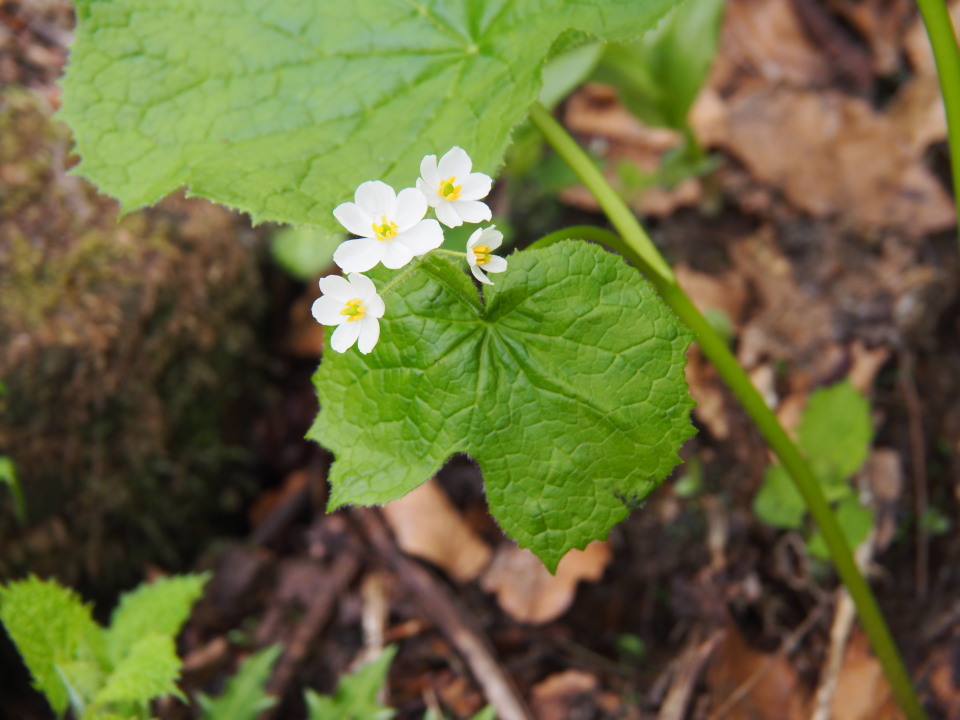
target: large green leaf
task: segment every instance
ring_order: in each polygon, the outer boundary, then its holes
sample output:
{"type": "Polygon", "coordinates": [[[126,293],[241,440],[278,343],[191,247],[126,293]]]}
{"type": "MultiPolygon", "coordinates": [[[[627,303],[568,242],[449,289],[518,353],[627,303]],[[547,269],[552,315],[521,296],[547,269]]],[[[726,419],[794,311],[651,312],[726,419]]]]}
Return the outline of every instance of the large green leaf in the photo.
{"type": "Polygon", "coordinates": [[[572,28],[619,41],[635,38],[661,17],[676,0],[352,0],[345,3],[310,0],[85,0],[78,4],[78,28],[64,85],[62,117],[72,126],[82,161],[78,170],[129,209],[154,202],[174,189],[188,185],[191,192],[247,211],[256,219],[332,227],[331,210],[365,180],[381,179],[398,187],[413,185],[421,157],[460,145],[473,156],[477,169],[492,173],[501,160],[511,132],[538,95],[541,68],[557,37],[572,28]]]}
{"type": "Polygon", "coordinates": [[[483,471],[489,508],[504,530],[553,569],[566,551],[602,537],[664,479],[677,460],[676,449],[693,431],[689,421],[690,401],[684,380],[684,353],[691,338],[649,285],[619,257],[578,241],[512,254],[509,268],[486,293],[483,305],[470,280],[450,262],[430,255],[403,285],[404,293],[387,295],[379,346],[370,354],[327,352],[315,379],[322,410],[309,436],[336,452],[330,506],[382,503],[400,496],[427,480],[453,453],[468,453],[483,471]]]}

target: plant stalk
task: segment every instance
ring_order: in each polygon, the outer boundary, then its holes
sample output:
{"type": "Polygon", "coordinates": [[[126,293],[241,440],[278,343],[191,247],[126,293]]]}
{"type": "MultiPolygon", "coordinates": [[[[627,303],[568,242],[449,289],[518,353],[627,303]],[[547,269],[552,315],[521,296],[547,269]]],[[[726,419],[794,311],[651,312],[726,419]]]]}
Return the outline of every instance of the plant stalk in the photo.
{"type": "Polygon", "coordinates": [[[533,104],[530,119],[555,150],[576,173],[600,205],[629,251],[626,255],[658,290],[664,300],[695,334],[701,348],[740,402],[793,479],[811,514],[821,531],[840,578],[847,588],[899,705],[910,720],[927,720],[875,597],[856,564],[848,544],[816,478],[805,460],[725,343],[679,285],[673,273],[633,213],[607,181],[588,155],[541,104],[533,104]]]}
{"type": "Polygon", "coordinates": [[[958,221],[960,221],[960,51],[949,11],[944,0],[916,0],[933,50],[940,86],[944,101],[947,123],[953,185],[958,221]]]}

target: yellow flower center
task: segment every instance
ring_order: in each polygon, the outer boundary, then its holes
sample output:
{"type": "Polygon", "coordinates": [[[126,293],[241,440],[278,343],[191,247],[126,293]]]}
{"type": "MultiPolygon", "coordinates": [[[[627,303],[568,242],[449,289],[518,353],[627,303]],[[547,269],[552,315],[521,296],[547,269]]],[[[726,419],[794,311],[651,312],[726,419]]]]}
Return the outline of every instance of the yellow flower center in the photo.
{"type": "Polygon", "coordinates": [[[340,312],[340,314],[346,316],[348,321],[356,321],[362,319],[365,314],[365,308],[360,299],[353,299],[346,302],[344,307],[340,312]]]}
{"type": "Polygon", "coordinates": [[[444,180],[441,180],[438,192],[438,196],[448,201],[453,201],[458,199],[462,190],[462,185],[455,185],[456,177],[452,176],[444,180]]]}
{"type": "Polygon", "coordinates": [[[373,223],[372,226],[377,240],[382,241],[391,241],[398,233],[398,226],[384,215],[381,219],[380,223],[373,223]]]}
{"type": "Polygon", "coordinates": [[[484,265],[490,262],[491,251],[489,247],[485,245],[477,245],[472,249],[474,254],[477,265],[484,265]]]}

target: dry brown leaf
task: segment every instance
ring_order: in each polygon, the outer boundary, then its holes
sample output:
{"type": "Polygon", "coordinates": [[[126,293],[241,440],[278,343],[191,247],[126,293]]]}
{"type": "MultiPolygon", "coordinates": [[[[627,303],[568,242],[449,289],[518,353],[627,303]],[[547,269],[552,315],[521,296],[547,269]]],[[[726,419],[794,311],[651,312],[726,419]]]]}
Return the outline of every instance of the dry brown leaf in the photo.
{"type": "MultiPolygon", "coordinates": [[[[669,129],[647,127],[620,104],[615,89],[607,85],[588,84],[573,94],[565,105],[564,124],[574,133],[600,139],[603,145],[594,149],[603,155],[611,169],[609,175],[615,175],[615,168],[621,163],[632,165],[645,174],[653,174],[658,170],[662,154],[679,146],[682,141],[681,134],[669,129]]],[[[689,177],[673,188],[651,187],[633,192],[626,191],[628,203],[636,210],[645,215],[665,216],[684,206],[696,205],[702,197],[700,181],[689,177]]],[[[598,209],[596,201],[588,190],[580,185],[563,189],[560,196],[563,202],[582,209],[594,211],[598,209]]],[[[615,184],[619,182],[615,177],[610,177],[615,184]]]]}
{"type": "Polygon", "coordinates": [[[869,643],[861,631],[855,631],[848,644],[831,707],[831,720],[902,720],[903,716],[896,705],[880,664],[869,649],[869,643]]]}
{"type": "MultiPolygon", "coordinates": [[[[904,49],[911,66],[918,75],[936,76],[936,67],[929,39],[919,14],[917,15],[914,23],[904,39],[904,49]]],[[[960,0],[951,0],[948,4],[954,28],[960,27],[960,0]]]]}
{"type": "Polygon", "coordinates": [[[955,653],[944,648],[936,648],[927,662],[927,670],[924,674],[929,678],[928,682],[931,691],[943,713],[943,717],[950,718],[960,718],[960,684],[956,679],[960,674],[957,667],[957,659],[955,653]]]}
{"type": "Polygon", "coordinates": [[[801,720],[804,716],[804,691],[797,674],[784,655],[763,653],[749,647],[739,630],[731,624],[728,628],[725,636],[712,656],[707,675],[708,694],[711,698],[711,707],[715,710],[724,705],[733,693],[743,694],[738,703],[728,707],[723,716],[724,720],[801,720]],[[746,693],[737,690],[746,682],[754,683],[746,693]]]}
{"type": "Polygon", "coordinates": [[[810,41],[791,6],[790,0],[728,0],[721,38],[721,46],[710,82],[711,87],[728,87],[738,76],[749,75],[782,84],[801,87],[816,87],[826,85],[832,77],[832,70],[818,47],[810,41]]]}
{"type": "Polygon", "coordinates": [[[583,551],[574,549],[568,552],[560,562],[555,575],[550,574],[539,559],[527,550],[510,545],[502,546],[480,581],[483,590],[496,594],[498,603],[505,612],[518,621],[534,624],[546,623],[562,615],[573,601],[578,583],[582,580],[598,580],[611,560],[611,553],[606,543],[596,541],[589,544],[583,551]]]}
{"type": "Polygon", "coordinates": [[[874,542],[877,552],[883,551],[892,541],[897,528],[897,517],[904,485],[904,477],[902,461],[898,451],[886,448],[879,448],[871,451],[863,470],[864,477],[873,497],[872,506],[876,514],[874,542]]]}
{"type": "Polygon", "coordinates": [[[729,100],[725,137],[717,143],[739,158],[759,181],[780,187],[792,204],[813,216],[841,217],[856,229],[895,228],[914,237],[947,229],[953,225],[955,212],[951,201],[935,177],[925,168],[921,152],[890,116],[877,114],[865,101],[833,91],[795,90],[783,87],[745,88],[729,100]]]}
{"type": "Polygon", "coordinates": [[[883,2],[848,2],[844,0],[829,2],[831,10],[836,12],[858,31],[862,40],[868,44],[872,58],[874,74],[878,76],[894,76],[901,71],[900,60],[903,41],[903,27],[915,14],[915,4],[909,0],[887,0],[883,2]]]}
{"type": "Polygon", "coordinates": [[[851,361],[851,366],[848,377],[852,385],[864,394],[869,393],[879,372],[890,356],[890,351],[887,347],[867,348],[861,341],[857,340],[852,343],[849,349],[851,361]]]}
{"type": "Polygon", "coordinates": [[[749,295],[743,277],[738,274],[727,272],[720,276],[710,275],[693,270],[687,264],[679,263],[675,268],[677,281],[700,311],[706,313],[713,310],[722,310],[730,320],[734,330],[741,326],[749,295]]]}
{"type": "Polygon", "coordinates": [[[408,554],[427,560],[441,568],[457,581],[464,582],[474,579],[489,563],[491,552],[489,546],[480,539],[449,500],[435,480],[431,479],[407,495],[384,506],[383,512],[396,537],[398,545],[408,554]]]}
{"type": "Polygon", "coordinates": [[[698,421],[704,425],[714,437],[720,440],[726,440],[730,434],[729,420],[724,405],[724,396],[716,370],[712,364],[705,359],[698,347],[694,347],[689,351],[685,370],[685,375],[691,396],[696,403],[693,412],[698,421]]]}
{"type": "Polygon", "coordinates": [[[533,687],[532,692],[531,709],[537,720],[566,720],[574,715],[572,707],[585,701],[591,709],[593,704],[592,696],[597,687],[597,678],[587,673],[576,670],[567,670],[548,677],[533,687]]]}

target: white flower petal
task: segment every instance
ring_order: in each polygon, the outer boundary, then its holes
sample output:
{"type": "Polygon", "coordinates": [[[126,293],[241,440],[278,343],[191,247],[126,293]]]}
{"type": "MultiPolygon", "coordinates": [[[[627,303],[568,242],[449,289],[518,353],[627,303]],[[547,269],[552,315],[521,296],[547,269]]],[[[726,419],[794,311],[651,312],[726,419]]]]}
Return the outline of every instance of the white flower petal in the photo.
{"type": "Polygon", "coordinates": [[[334,209],[333,213],[337,220],[352,234],[362,237],[372,237],[374,233],[373,228],[373,222],[371,218],[364,210],[354,203],[347,202],[340,205],[334,209]]]}
{"type": "Polygon", "coordinates": [[[331,348],[337,352],[343,353],[353,345],[359,338],[361,321],[351,321],[345,322],[338,326],[331,338],[331,348]]]}
{"type": "Polygon", "coordinates": [[[397,209],[393,220],[397,225],[400,232],[408,229],[422,220],[427,211],[427,200],[423,192],[415,188],[406,188],[397,195],[397,209]]]}
{"type": "Polygon", "coordinates": [[[359,238],[342,242],[334,252],[333,261],[345,272],[363,272],[371,269],[381,260],[383,243],[373,238],[359,238]]]}
{"type": "Polygon", "coordinates": [[[412,251],[401,242],[399,242],[399,236],[393,240],[395,241],[383,243],[382,258],[382,262],[384,266],[390,269],[398,269],[406,265],[413,259],[414,255],[412,251]]]}
{"type": "Polygon", "coordinates": [[[478,200],[483,198],[490,193],[492,185],[492,178],[485,174],[481,173],[472,173],[461,181],[462,188],[459,200],[478,200]]]}
{"type": "Polygon", "coordinates": [[[482,267],[486,272],[495,273],[504,272],[507,268],[507,260],[499,256],[491,255],[487,264],[482,267]]]}
{"type": "Polygon", "coordinates": [[[399,234],[394,240],[394,244],[401,243],[412,252],[414,256],[422,255],[441,246],[443,242],[443,232],[438,222],[432,219],[422,221],[406,231],[399,234]]]}
{"type": "Polygon", "coordinates": [[[353,272],[348,275],[347,279],[350,284],[354,294],[351,299],[358,298],[365,302],[371,296],[377,294],[376,286],[371,279],[357,272],[353,272]]]}
{"type": "Polygon", "coordinates": [[[475,200],[457,200],[449,203],[449,204],[457,215],[465,222],[476,223],[490,220],[492,216],[491,210],[485,203],[475,200]]]}
{"type": "Polygon", "coordinates": [[[319,279],[319,288],[324,295],[334,299],[342,304],[356,297],[353,293],[353,289],[350,283],[344,278],[338,275],[331,275],[319,279]]]}
{"type": "Polygon", "coordinates": [[[379,339],[380,331],[379,321],[373,317],[367,316],[358,321],[360,326],[358,348],[361,353],[366,354],[370,352],[374,347],[379,339]]]}
{"type": "Polygon", "coordinates": [[[450,177],[454,177],[458,179],[458,184],[470,174],[472,167],[472,162],[469,156],[464,150],[459,147],[454,147],[439,160],[438,167],[439,181],[450,177]]]}
{"type": "Polygon", "coordinates": [[[311,307],[312,316],[321,324],[326,325],[337,325],[344,321],[345,317],[339,312],[345,307],[344,302],[337,299],[329,295],[324,295],[316,300],[311,307]]]}
{"type": "Polygon", "coordinates": [[[416,187],[423,195],[429,207],[434,207],[443,202],[438,193],[438,187],[429,185],[422,179],[417,178],[416,187]]]}
{"type": "Polygon", "coordinates": [[[498,230],[496,230],[496,226],[491,225],[483,230],[479,238],[480,242],[477,244],[482,244],[494,250],[501,246],[503,239],[503,234],[498,230]]]}
{"type": "Polygon", "coordinates": [[[489,280],[480,268],[480,267],[475,264],[471,263],[470,270],[474,277],[479,281],[484,284],[493,285],[493,281],[489,280]]]}
{"type": "Polygon", "coordinates": [[[438,168],[436,155],[427,155],[422,160],[420,166],[421,177],[428,188],[435,196],[439,187],[440,179],[438,168]]]}
{"type": "Polygon", "coordinates": [[[457,227],[463,224],[463,221],[457,212],[452,208],[453,203],[444,201],[439,203],[435,207],[435,212],[439,220],[448,227],[457,227]]]}
{"type": "Polygon", "coordinates": [[[357,189],[355,196],[356,203],[373,218],[378,220],[385,215],[392,220],[396,211],[396,194],[392,187],[381,181],[370,181],[362,183],[357,189]]]}
{"type": "MultiPolygon", "coordinates": [[[[466,246],[469,251],[478,244],[480,244],[481,238],[484,233],[490,230],[493,226],[486,228],[478,228],[470,235],[466,246]]],[[[473,256],[469,252],[468,255],[473,256]]]]}
{"type": "Polygon", "coordinates": [[[366,315],[375,318],[379,318],[383,316],[385,311],[385,307],[383,299],[379,295],[375,294],[363,298],[363,303],[365,307],[366,315]]]}

